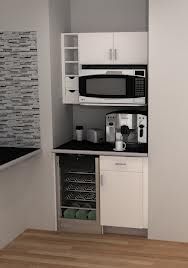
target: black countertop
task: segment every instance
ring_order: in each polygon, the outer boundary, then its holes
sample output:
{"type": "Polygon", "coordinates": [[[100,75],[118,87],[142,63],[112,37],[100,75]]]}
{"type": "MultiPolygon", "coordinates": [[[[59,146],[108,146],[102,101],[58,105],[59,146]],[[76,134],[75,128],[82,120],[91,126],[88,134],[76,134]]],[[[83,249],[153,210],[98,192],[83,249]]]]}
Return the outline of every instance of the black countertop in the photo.
{"type": "Polygon", "coordinates": [[[6,147],[0,147],[0,165],[2,165],[14,160],[18,158],[26,155],[39,149],[37,148],[22,148],[6,147]]]}
{"type": "MultiPolygon", "coordinates": [[[[113,152],[114,145],[109,143],[99,143],[97,144],[86,141],[79,142],[75,140],[72,140],[54,149],[65,150],[74,150],[81,151],[79,150],[88,151],[98,151],[113,152]]],[[[127,144],[126,150],[122,152],[128,152],[143,153],[147,153],[148,151],[148,146],[145,144],[127,144]]]]}

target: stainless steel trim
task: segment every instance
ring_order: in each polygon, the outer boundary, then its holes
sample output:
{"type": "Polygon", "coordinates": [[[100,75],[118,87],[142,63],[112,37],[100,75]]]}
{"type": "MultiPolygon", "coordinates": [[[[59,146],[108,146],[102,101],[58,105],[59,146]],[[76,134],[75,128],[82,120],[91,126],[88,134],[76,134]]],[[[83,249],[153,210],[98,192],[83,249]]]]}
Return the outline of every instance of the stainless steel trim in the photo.
{"type": "Polygon", "coordinates": [[[109,49],[109,53],[110,57],[109,55],[111,61],[113,58],[112,49],[109,49]]]}
{"type": "Polygon", "coordinates": [[[59,222],[61,218],[61,185],[60,180],[61,182],[60,175],[61,177],[60,173],[59,158],[60,157],[55,155],[54,159],[55,169],[56,185],[56,211],[57,215],[56,213],[57,221],[57,227],[58,231],[60,229],[60,225],[59,222]]]}

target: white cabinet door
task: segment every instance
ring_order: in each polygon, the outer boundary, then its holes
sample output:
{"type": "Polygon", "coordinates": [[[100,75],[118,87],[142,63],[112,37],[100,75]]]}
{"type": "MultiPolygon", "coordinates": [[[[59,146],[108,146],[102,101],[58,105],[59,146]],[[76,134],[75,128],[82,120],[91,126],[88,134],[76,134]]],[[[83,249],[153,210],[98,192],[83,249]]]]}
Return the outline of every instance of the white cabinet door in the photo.
{"type": "Polygon", "coordinates": [[[109,226],[122,227],[139,228],[143,228],[143,198],[142,194],[143,190],[142,188],[143,178],[143,173],[135,172],[129,172],[107,171],[101,171],[101,176],[100,199],[100,209],[101,225],[109,226]]]}
{"type": "Polygon", "coordinates": [[[113,33],[79,33],[79,60],[80,64],[112,64],[113,62],[113,33]]]}
{"type": "Polygon", "coordinates": [[[148,50],[147,46],[148,38],[147,32],[121,32],[117,33],[118,32],[114,33],[114,64],[147,64],[148,58],[148,50]]]}

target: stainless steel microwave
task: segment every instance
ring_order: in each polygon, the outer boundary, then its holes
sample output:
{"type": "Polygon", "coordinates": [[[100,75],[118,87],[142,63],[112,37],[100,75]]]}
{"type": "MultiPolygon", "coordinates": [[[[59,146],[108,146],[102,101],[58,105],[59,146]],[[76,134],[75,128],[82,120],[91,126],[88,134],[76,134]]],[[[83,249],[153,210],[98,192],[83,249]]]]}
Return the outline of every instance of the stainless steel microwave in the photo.
{"type": "Polygon", "coordinates": [[[145,105],[147,102],[147,65],[111,65],[107,66],[99,65],[83,65],[80,71],[79,78],[79,103],[82,105],[123,106],[134,106],[145,105]]]}

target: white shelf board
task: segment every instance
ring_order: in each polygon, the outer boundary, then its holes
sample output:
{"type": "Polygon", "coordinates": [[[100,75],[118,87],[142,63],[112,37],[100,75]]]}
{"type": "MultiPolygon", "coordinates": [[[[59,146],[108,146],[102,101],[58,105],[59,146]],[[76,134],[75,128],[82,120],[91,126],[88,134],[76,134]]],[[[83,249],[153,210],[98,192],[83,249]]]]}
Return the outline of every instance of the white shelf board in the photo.
{"type": "Polygon", "coordinates": [[[78,48],[76,45],[75,47],[73,46],[71,47],[64,47],[64,49],[71,50],[77,50],[78,48]]]}
{"type": "Polygon", "coordinates": [[[65,77],[78,77],[80,75],[76,74],[65,74],[65,77]]]}
{"type": "Polygon", "coordinates": [[[76,61],[65,61],[65,63],[73,63],[78,64],[80,62],[76,61]]]}

